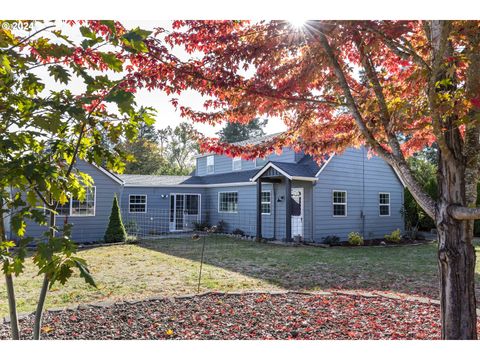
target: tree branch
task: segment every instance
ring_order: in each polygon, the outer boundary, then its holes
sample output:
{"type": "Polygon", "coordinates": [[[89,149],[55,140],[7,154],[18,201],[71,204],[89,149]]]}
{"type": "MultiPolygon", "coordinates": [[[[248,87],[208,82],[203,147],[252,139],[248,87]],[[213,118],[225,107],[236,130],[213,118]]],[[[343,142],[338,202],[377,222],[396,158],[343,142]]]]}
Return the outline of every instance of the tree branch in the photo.
{"type": "Polygon", "coordinates": [[[458,206],[453,205],[448,208],[448,210],[449,214],[454,218],[457,220],[471,220],[480,219],[480,208],[473,208],[458,206]]]}
{"type": "Polygon", "coordinates": [[[355,122],[360,131],[375,151],[388,163],[396,170],[398,174],[404,181],[414,197],[420,205],[430,217],[435,218],[435,204],[432,198],[426,193],[425,193],[412,174],[407,164],[404,159],[395,157],[384,149],[376,139],[367,127],[352,95],[345,75],[325,35],[319,31],[319,40],[334,70],[336,76],[339,82],[350,109],[354,117],[355,122]]]}

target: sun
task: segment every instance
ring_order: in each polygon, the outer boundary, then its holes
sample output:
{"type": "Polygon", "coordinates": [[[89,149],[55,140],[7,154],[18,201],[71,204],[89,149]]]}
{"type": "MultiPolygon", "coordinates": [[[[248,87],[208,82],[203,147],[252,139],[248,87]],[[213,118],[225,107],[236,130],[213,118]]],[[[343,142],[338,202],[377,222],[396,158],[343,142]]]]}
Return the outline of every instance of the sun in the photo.
{"type": "Polygon", "coordinates": [[[302,19],[292,19],[288,20],[288,22],[292,27],[296,29],[300,29],[304,27],[307,21],[308,20],[302,19]]]}

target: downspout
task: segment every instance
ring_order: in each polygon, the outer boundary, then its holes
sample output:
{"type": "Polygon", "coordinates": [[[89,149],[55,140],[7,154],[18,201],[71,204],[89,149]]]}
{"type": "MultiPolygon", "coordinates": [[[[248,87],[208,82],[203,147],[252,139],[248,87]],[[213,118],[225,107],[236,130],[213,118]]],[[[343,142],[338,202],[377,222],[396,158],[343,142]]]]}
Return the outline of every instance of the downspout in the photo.
{"type": "Polygon", "coordinates": [[[362,235],[364,239],[365,237],[365,187],[365,146],[363,146],[362,149],[362,209],[361,213],[362,227],[362,235]]]}

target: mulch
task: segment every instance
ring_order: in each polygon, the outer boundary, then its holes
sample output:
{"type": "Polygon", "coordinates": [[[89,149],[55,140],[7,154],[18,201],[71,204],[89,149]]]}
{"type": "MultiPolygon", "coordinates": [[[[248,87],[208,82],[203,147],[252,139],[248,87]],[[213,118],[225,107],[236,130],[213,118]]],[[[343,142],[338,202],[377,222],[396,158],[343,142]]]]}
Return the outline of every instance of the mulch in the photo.
{"type": "MultiPolygon", "coordinates": [[[[439,305],[431,303],[377,297],[343,294],[317,294],[287,293],[221,294],[212,293],[198,296],[156,299],[126,303],[83,305],[76,308],[45,312],[42,330],[42,339],[264,339],[440,339],[439,305]]],[[[24,339],[31,338],[33,318],[30,314],[21,320],[20,324],[24,339]]],[[[8,339],[10,329],[8,323],[0,324],[0,339],[8,339]]]]}

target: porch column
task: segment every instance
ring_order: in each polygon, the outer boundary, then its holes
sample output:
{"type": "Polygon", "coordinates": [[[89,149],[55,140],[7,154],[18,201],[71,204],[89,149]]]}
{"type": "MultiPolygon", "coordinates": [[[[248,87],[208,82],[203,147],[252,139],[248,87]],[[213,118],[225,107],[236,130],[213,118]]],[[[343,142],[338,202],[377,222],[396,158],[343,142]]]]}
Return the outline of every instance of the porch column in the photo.
{"type": "Polygon", "coordinates": [[[286,218],[285,217],[286,225],[286,235],[285,233],[286,242],[291,242],[292,238],[291,219],[292,206],[291,189],[291,180],[287,178],[285,178],[285,192],[286,190],[285,199],[285,206],[286,206],[285,210],[286,218]]]}
{"type": "Polygon", "coordinates": [[[262,189],[261,178],[258,178],[256,182],[256,189],[257,193],[256,204],[256,239],[257,241],[261,241],[262,237],[262,225],[261,204],[261,199],[262,189]]]}

